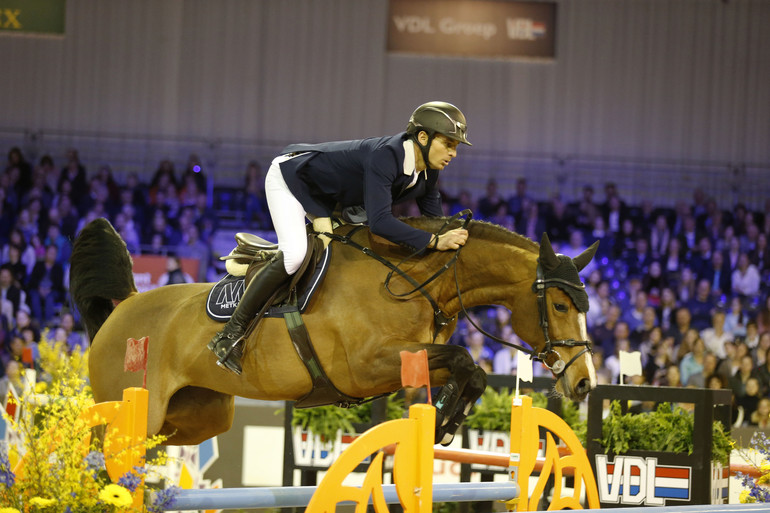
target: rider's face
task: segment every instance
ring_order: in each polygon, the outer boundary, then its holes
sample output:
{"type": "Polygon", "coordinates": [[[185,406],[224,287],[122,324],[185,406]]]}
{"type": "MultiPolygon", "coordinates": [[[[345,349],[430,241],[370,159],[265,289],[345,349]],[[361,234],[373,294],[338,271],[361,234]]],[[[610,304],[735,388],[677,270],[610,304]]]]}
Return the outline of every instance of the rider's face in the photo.
{"type": "MultiPolygon", "coordinates": [[[[437,170],[441,170],[445,168],[453,158],[457,156],[457,149],[459,142],[448,138],[440,134],[436,134],[432,141],[429,151],[429,162],[430,168],[437,170]]],[[[419,134],[420,141],[423,145],[427,143],[428,136],[424,131],[419,134]]]]}
{"type": "Polygon", "coordinates": [[[439,134],[433,139],[429,152],[430,167],[437,170],[441,170],[448,165],[453,158],[457,156],[457,149],[459,142],[448,138],[439,134]]]}

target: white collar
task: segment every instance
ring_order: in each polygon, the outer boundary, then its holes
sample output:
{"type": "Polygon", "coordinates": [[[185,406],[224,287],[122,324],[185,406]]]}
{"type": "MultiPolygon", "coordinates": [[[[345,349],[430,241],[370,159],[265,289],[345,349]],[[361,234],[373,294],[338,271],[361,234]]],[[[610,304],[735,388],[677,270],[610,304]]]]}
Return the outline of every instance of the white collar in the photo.
{"type": "Polygon", "coordinates": [[[416,169],[416,161],[414,143],[409,139],[403,142],[403,146],[405,151],[405,155],[403,165],[403,173],[406,175],[411,175],[415,173],[416,169]]]}

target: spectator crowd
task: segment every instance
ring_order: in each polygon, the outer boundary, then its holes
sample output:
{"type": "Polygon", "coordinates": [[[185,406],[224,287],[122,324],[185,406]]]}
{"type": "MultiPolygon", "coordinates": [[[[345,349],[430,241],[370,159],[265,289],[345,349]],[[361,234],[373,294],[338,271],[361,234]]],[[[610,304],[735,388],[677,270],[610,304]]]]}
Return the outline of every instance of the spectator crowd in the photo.
{"type": "MultiPolygon", "coordinates": [[[[443,195],[447,215],[469,208],[476,217],[503,226],[537,241],[547,231],[556,251],[574,257],[596,240],[601,241],[594,261],[581,272],[590,301],[587,320],[599,382],[618,383],[620,350],[642,352],[643,376],[633,378],[636,384],[730,388],[747,424],[767,425],[770,408],[770,258],[766,242],[770,232],[770,199],[756,211],[742,204],[722,205],[696,188],[691,199],[669,206],[650,203],[628,204],[614,183],[605,183],[601,199],[590,183],[584,186],[579,197],[537,199],[529,192],[526,178],[519,178],[510,196],[500,191],[495,180],[490,179],[481,198],[463,190],[455,197],[443,195]]],[[[163,160],[147,178],[132,172],[123,183],[117,183],[108,164],[91,173],[81,162],[77,150],[69,150],[60,166],[47,154],[36,163],[28,162],[19,147],[10,149],[0,182],[0,373],[4,380],[18,379],[19,369],[33,364],[41,330],[49,329],[49,340],[65,341],[69,350],[80,350],[89,344],[68,298],[68,263],[74,238],[83,226],[96,217],[108,217],[134,254],[158,254],[170,256],[170,264],[188,256],[203,263],[196,281],[215,281],[220,276],[212,261],[211,244],[220,222],[207,191],[206,177],[199,158],[192,154],[181,173],[170,160],[163,160]]],[[[463,318],[450,343],[465,345],[477,362],[489,372],[507,374],[516,373],[514,352],[483,335],[463,318]]],[[[246,164],[243,187],[231,208],[239,213],[246,229],[271,230],[265,204],[262,171],[257,161],[246,164]]],[[[493,306],[474,309],[471,314],[479,325],[503,339],[519,343],[509,324],[510,311],[493,306]]],[[[412,215],[414,205],[396,205],[397,215],[412,215]]],[[[182,274],[169,268],[170,277],[182,274]]]]}

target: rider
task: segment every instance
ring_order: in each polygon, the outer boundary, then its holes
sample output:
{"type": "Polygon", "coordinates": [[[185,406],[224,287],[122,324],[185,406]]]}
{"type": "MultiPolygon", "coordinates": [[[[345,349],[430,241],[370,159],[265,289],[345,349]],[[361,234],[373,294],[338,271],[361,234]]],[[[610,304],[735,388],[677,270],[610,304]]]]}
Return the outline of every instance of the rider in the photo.
{"type": "Polygon", "coordinates": [[[279,251],[271,261],[256,274],[244,292],[238,307],[222,330],[215,335],[208,345],[224,366],[237,374],[241,373],[242,338],[249,323],[277,288],[299,269],[307,251],[306,217],[312,220],[316,232],[329,234],[332,230],[330,217],[336,208],[363,207],[371,232],[388,240],[416,250],[426,246],[439,250],[451,250],[465,244],[468,235],[465,229],[450,230],[438,236],[412,227],[395,218],[392,213],[392,204],[415,199],[422,215],[434,217],[442,216],[441,199],[437,185],[438,173],[456,156],[458,143],[471,144],[466,137],[466,118],[458,108],[446,102],[434,101],[419,106],[413,113],[405,131],[392,136],[316,144],[296,144],[288,146],[273,161],[266,175],[265,184],[267,202],[278,240],[279,251]]]}

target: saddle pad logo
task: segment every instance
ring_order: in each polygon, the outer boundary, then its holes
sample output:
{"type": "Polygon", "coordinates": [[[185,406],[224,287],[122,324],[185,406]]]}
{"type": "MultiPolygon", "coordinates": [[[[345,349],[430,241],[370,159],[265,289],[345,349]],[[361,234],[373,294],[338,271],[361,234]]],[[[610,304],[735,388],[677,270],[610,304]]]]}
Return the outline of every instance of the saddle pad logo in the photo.
{"type": "Polygon", "coordinates": [[[206,307],[207,313],[212,319],[224,322],[228,320],[234,312],[244,292],[244,277],[233,276],[228,274],[213,286],[208,296],[206,303],[206,307]]]}
{"type": "MultiPolygon", "coordinates": [[[[245,288],[244,276],[227,275],[214,285],[209,294],[206,301],[206,310],[209,317],[216,321],[227,322],[235,311],[244,292],[245,288]]],[[[304,313],[308,306],[313,295],[322,281],[329,266],[331,252],[328,246],[309,279],[302,290],[297,290],[297,305],[300,313],[304,313]]],[[[265,317],[283,317],[283,311],[274,305],[265,313],[265,317]]]]}

